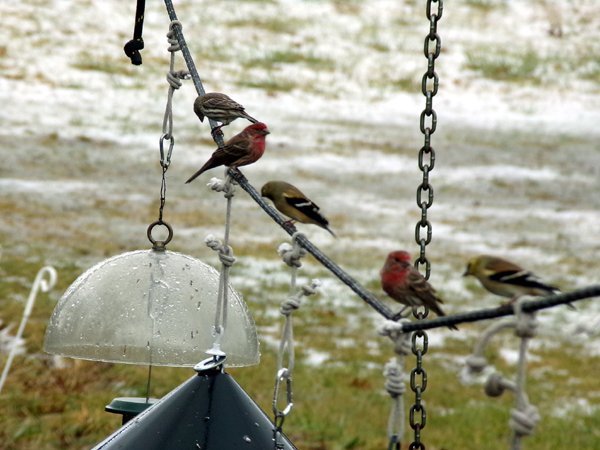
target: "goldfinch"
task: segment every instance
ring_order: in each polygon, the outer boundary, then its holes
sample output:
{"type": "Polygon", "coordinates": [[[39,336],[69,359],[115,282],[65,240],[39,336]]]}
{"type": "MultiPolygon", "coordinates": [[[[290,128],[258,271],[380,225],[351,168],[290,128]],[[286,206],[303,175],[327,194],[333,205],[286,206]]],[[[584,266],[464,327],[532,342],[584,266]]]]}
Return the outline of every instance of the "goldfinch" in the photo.
{"type": "Polygon", "coordinates": [[[320,208],[298,189],[289,183],[282,181],[270,181],[261,187],[261,196],[271,199],[276,209],[286,216],[290,218],[292,222],[296,221],[307,224],[313,224],[325,229],[335,237],[335,233],[329,228],[329,222],[320,212],[320,208]]]}
{"type": "Polygon", "coordinates": [[[544,283],[533,273],[511,262],[501,258],[488,255],[480,255],[469,260],[463,276],[471,275],[478,279],[482,286],[490,292],[497,295],[509,298],[513,301],[519,297],[524,295],[537,296],[542,296],[561,292],[554,286],[544,283]]]}

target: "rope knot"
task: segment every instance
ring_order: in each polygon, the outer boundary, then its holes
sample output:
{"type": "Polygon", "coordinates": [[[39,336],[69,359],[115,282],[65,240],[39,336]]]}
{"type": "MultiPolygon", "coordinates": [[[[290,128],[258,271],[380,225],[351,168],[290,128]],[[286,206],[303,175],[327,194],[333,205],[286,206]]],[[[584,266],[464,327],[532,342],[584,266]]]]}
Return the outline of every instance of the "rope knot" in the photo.
{"type": "Polygon", "coordinates": [[[487,365],[487,361],[485,357],[475,355],[471,355],[466,358],[465,362],[470,372],[478,374],[483,372],[483,371],[487,365]]]}
{"type": "Polygon", "coordinates": [[[301,295],[304,296],[308,296],[316,294],[318,290],[322,283],[319,279],[313,279],[310,284],[306,284],[302,286],[301,287],[301,295]]]}
{"type": "Polygon", "coordinates": [[[212,177],[207,185],[210,189],[216,192],[224,192],[224,196],[228,199],[233,197],[235,194],[235,187],[230,178],[228,177],[224,180],[218,179],[220,178],[212,177]]]}
{"type": "Polygon", "coordinates": [[[294,240],[293,246],[288,243],[283,243],[278,247],[277,252],[286,264],[291,267],[300,268],[302,265],[300,259],[306,255],[307,251],[303,248],[294,240]]]}
{"type": "Polygon", "coordinates": [[[185,80],[189,79],[190,75],[188,71],[182,70],[177,71],[169,71],[166,77],[167,81],[172,89],[178,89],[183,85],[181,80],[185,80]]]}
{"type": "Polygon", "coordinates": [[[523,437],[531,435],[540,419],[540,415],[536,407],[530,404],[526,404],[522,409],[511,409],[511,417],[508,424],[518,437],[523,437]]]}
{"type": "Polygon", "coordinates": [[[403,356],[411,354],[412,348],[410,337],[410,333],[404,333],[402,330],[403,323],[408,323],[409,319],[400,319],[399,321],[385,320],[378,330],[378,335],[390,337],[394,344],[394,350],[396,354],[403,356]]]}
{"type": "Polygon", "coordinates": [[[490,374],[484,386],[484,392],[490,397],[498,397],[503,394],[505,390],[512,385],[506,380],[498,373],[494,372],[495,373],[490,374]]]}
{"type": "Polygon", "coordinates": [[[175,35],[175,28],[177,25],[181,31],[182,25],[180,21],[175,20],[170,23],[168,33],[166,34],[168,42],[171,45],[167,48],[169,52],[175,52],[180,50],[179,43],[175,35]]]}
{"type": "Polygon", "coordinates": [[[280,313],[285,316],[289,316],[293,312],[300,308],[301,300],[300,296],[290,296],[285,300],[283,301],[280,307],[280,313]]]}
{"type": "Polygon", "coordinates": [[[385,384],[384,386],[389,395],[394,398],[404,394],[406,388],[403,381],[404,375],[403,371],[399,364],[397,363],[396,359],[392,358],[385,364],[383,374],[386,378],[385,384]]]}
{"type": "Polygon", "coordinates": [[[516,318],[515,329],[515,333],[518,337],[523,338],[531,338],[535,336],[538,324],[535,317],[535,313],[527,313],[522,311],[522,302],[519,298],[518,300],[514,302],[513,307],[516,318]]]}
{"type": "Polygon", "coordinates": [[[321,284],[320,280],[316,279],[312,279],[310,284],[306,284],[300,287],[296,293],[292,295],[288,296],[288,298],[282,302],[280,309],[281,315],[288,316],[300,307],[302,297],[308,296],[316,294],[321,284]]]}
{"type": "Polygon", "coordinates": [[[214,251],[218,252],[219,258],[222,264],[226,267],[231,267],[235,263],[236,259],[233,255],[233,251],[231,247],[223,245],[223,243],[212,234],[206,237],[205,240],[206,245],[214,251]]]}

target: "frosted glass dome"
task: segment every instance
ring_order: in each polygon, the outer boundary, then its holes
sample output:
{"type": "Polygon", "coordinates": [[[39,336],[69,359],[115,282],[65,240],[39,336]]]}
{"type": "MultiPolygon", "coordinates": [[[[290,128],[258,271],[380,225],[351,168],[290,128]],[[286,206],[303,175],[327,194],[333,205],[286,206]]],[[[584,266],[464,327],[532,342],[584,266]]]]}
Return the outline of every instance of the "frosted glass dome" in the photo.
{"type": "MultiPolygon", "coordinates": [[[[170,366],[193,366],[207,357],[206,351],[213,347],[219,273],[212,267],[194,258],[172,251],[139,250],[115,256],[99,263],[80,275],[60,299],[51,317],[46,333],[44,348],[47,352],[70,357],[108,362],[170,366]]],[[[219,347],[227,355],[226,366],[243,366],[257,364],[259,360],[258,341],[255,325],[241,296],[228,285],[227,325],[219,347]]]]}

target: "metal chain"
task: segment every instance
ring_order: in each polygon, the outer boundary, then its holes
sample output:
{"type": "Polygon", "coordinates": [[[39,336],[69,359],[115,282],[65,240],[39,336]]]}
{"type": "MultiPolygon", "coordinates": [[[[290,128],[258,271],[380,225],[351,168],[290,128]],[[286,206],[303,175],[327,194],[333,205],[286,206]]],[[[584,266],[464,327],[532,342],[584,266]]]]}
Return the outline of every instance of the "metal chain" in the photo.
{"type": "Polygon", "coordinates": [[[162,175],[160,193],[160,199],[159,216],[158,221],[162,223],[163,214],[163,210],[165,205],[167,188],[166,181],[166,173],[170,165],[172,152],[174,145],[174,140],[173,136],[168,137],[164,133],[159,140],[160,159],[160,163],[162,170],[162,175]],[[165,138],[169,140],[169,146],[166,157],[164,151],[164,142],[165,138]]]}
{"type": "Polygon", "coordinates": [[[420,330],[412,333],[412,351],[416,358],[416,366],[411,370],[410,377],[410,388],[415,394],[415,401],[409,411],[409,423],[414,432],[414,439],[409,448],[410,450],[417,449],[425,449],[425,445],[421,441],[421,431],[426,425],[426,411],[422,401],[422,393],[427,389],[427,372],[422,366],[422,357],[428,352],[428,338],[426,332],[420,330]]]}
{"type": "MultiPolygon", "coordinates": [[[[432,225],[428,218],[428,209],[433,205],[434,191],[429,181],[429,172],[434,169],[435,159],[435,152],[431,144],[431,135],[435,132],[437,124],[437,115],[433,107],[433,98],[438,92],[439,79],[435,69],[435,61],[440,54],[441,46],[441,39],[437,32],[437,23],[442,16],[443,6],[443,0],[428,0],[426,7],[426,16],[430,24],[430,29],[424,41],[424,54],[428,61],[427,69],[422,78],[421,90],[426,99],[425,107],[420,116],[420,129],[424,137],[424,144],[418,152],[418,166],[422,173],[422,181],[416,191],[416,202],[421,211],[421,217],[415,228],[415,239],[419,247],[419,255],[415,262],[415,266],[419,271],[424,264],[425,268],[424,279],[429,279],[431,271],[431,264],[426,255],[426,247],[432,240],[432,225]],[[437,4],[437,11],[432,11],[433,4],[437,4]]],[[[426,331],[420,330],[414,332],[412,336],[412,351],[416,358],[416,364],[410,375],[410,386],[415,395],[415,400],[409,411],[409,423],[414,432],[414,440],[409,446],[409,450],[420,449],[424,450],[425,446],[421,441],[421,431],[426,425],[426,411],[422,401],[422,395],[427,386],[427,373],[422,364],[423,357],[428,351],[428,337],[426,331]]],[[[413,307],[413,314],[417,320],[423,320],[428,314],[428,307],[417,309],[413,307]]]]}
{"type": "Polygon", "coordinates": [[[417,189],[416,198],[417,204],[421,211],[421,219],[417,222],[415,230],[415,239],[420,249],[419,257],[415,263],[417,270],[423,263],[425,267],[425,279],[430,277],[431,265],[426,255],[426,247],[432,240],[432,227],[427,215],[428,209],[432,206],[434,195],[433,188],[429,182],[429,172],[434,169],[435,159],[435,152],[431,144],[431,135],[435,132],[437,124],[437,115],[433,107],[433,97],[437,94],[439,81],[435,68],[435,60],[439,56],[441,48],[441,39],[437,32],[437,22],[442,17],[443,5],[443,0],[427,0],[426,15],[430,23],[430,29],[424,41],[424,54],[428,61],[427,71],[423,75],[421,84],[422,92],[426,99],[426,105],[420,116],[420,129],[424,137],[424,144],[418,154],[418,165],[423,175],[422,182],[417,189]],[[432,3],[437,3],[438,7],[437,12],[432,13],[432,3]],[[422,232],[426,233],[424,238],[422,232]]]}

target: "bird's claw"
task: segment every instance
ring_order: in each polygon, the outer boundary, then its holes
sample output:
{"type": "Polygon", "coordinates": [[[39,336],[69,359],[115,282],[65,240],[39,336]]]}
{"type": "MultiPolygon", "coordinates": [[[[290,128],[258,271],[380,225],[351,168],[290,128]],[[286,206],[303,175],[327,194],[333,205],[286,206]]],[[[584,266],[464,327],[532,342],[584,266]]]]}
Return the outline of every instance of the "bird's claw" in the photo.
{"type": "Polygon", "coordinates": [[[411,311],[408,311],[405,315],[404,313],[408,308],[409,307],[404,307],[392,317],[392,320],[397,321],[401,319],[407,318],[411,313],[411,311]]]}
{"type": "Polygon", "coordinates": [[[218,136],[223,137],[224,135],[221,129],[222,125],[220,125],[211,129],[211,134],[214,140],[218,136]]]}

